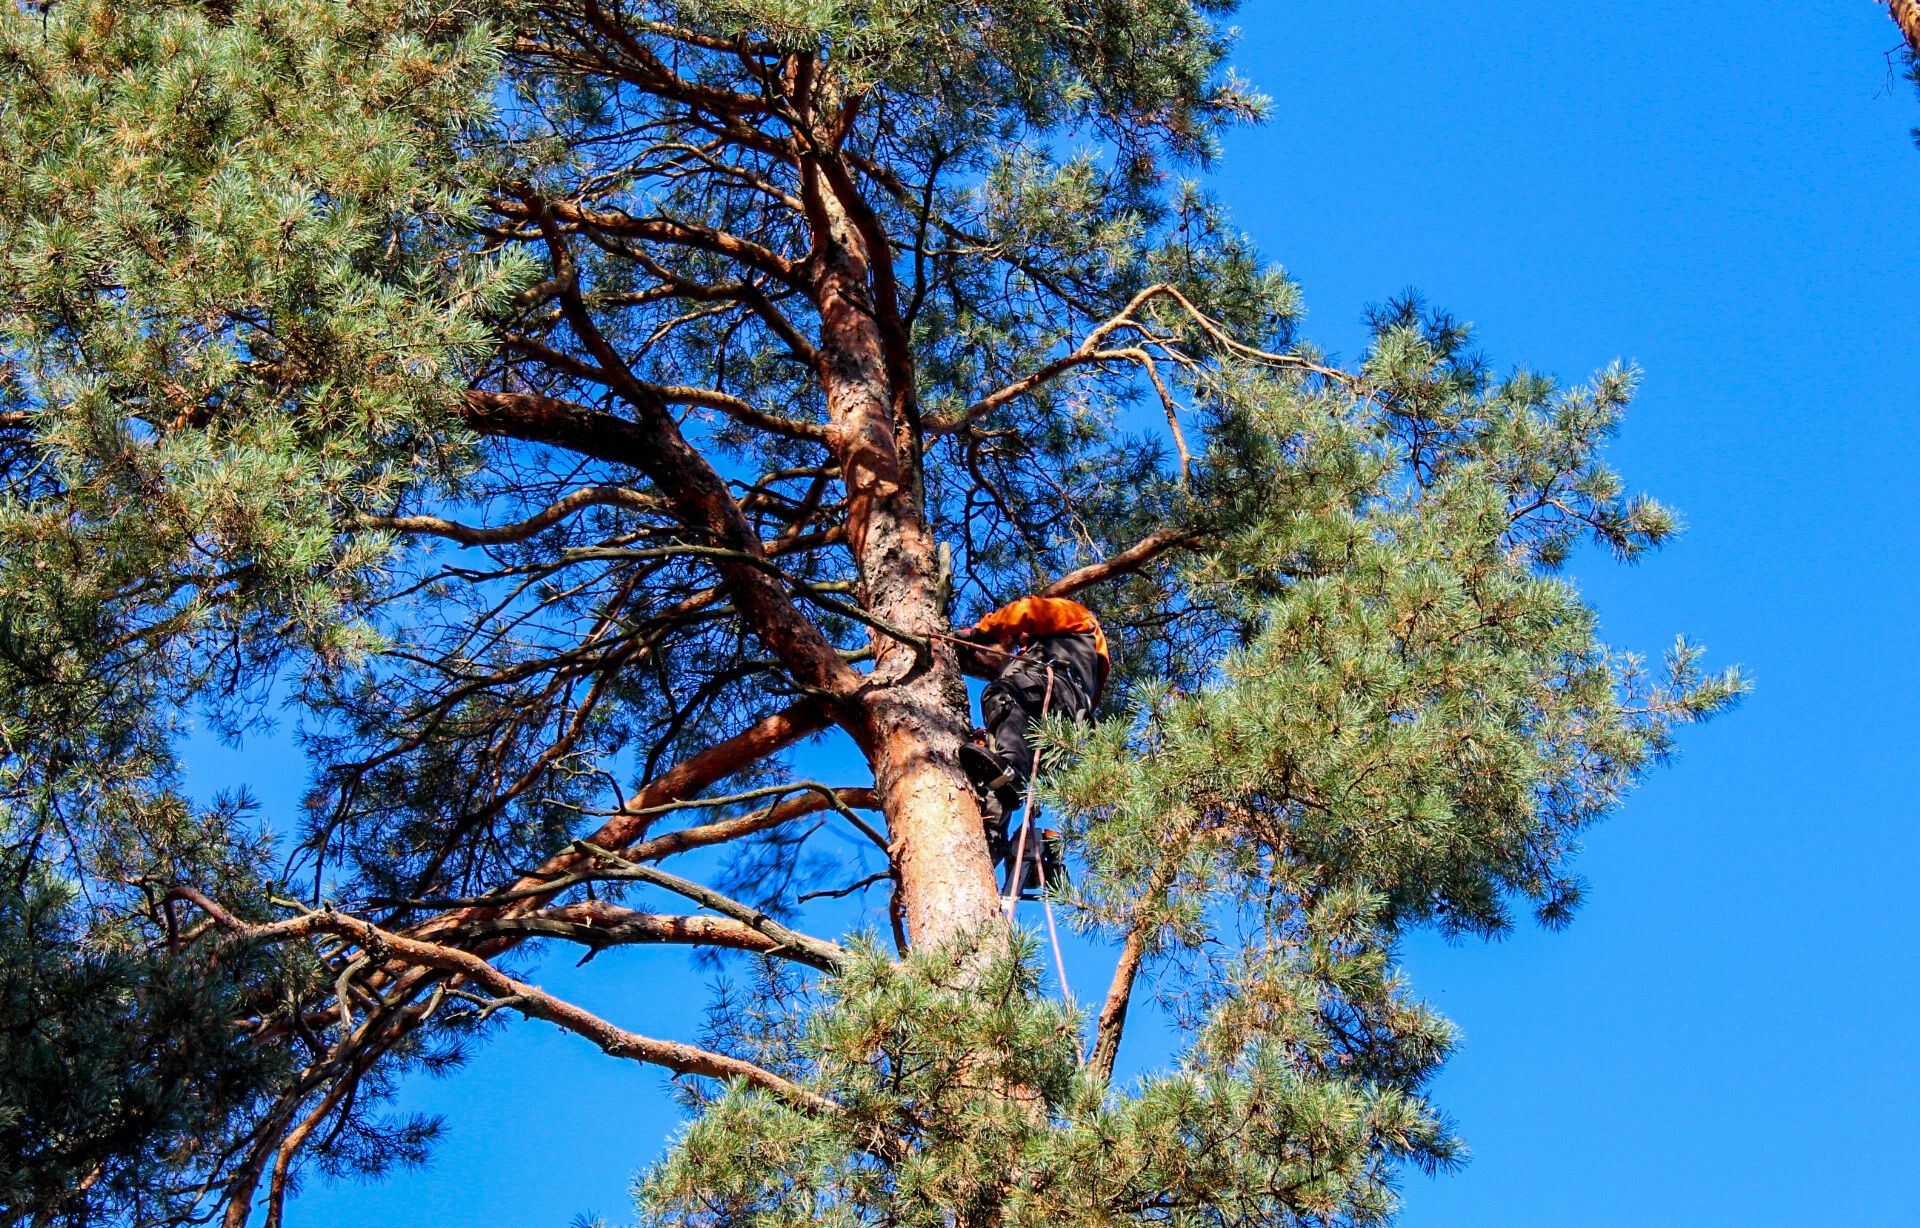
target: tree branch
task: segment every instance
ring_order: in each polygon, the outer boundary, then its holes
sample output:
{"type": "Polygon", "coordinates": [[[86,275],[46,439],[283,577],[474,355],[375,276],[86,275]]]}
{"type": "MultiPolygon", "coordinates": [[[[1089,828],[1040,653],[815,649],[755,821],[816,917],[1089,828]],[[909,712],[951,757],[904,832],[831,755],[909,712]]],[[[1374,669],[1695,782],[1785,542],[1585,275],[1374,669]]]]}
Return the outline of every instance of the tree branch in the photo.
{"type": "Polygon", "coordinates": [[[1171,889],[1199,821],[1198,813],[1190,813],[1166,838],[1164,850],[1129,921],[1121,953],[1108,992],[1097,1019],[1095,1041],[1088,1060],[1090,1069],[1103,1082],[1110,1081],[1126,1020],[1132,990],[1145,954],[1148,932],[1160,920],[1160,904],[1171,889]]]}
{"type": "Polygon", "coordinates": [[[1272,353],[1239,342],[1170,283],[1159,283],[1142,289],[1118,312],[1090,332],[1072,352],[1048,362],[1022,378],[972,403],[965,409],[929,421],[928,432],[936,434],[951,433],[1074,368],[1101,362],[1125,360],[1145,362],[1164,400],[1169,396],[1143,351],[1136,348],[1102,349],[1103,343],[1118,330],[1129,329],[1146,332],[1134,314],[1155,298],[1171,299],[1211,341],[1231,354],[1267,365],[1298,368],[1351,386],[1355,381],[1353,374],[1319,364],[1298,355],[1272,353]]]}
{"type": "Polygon", "coordinates": [[[542,1019],[589,1039],[610,1055],[662,1066],[676,1074],[744,1081],[800,1108],[816,1112],[837,1112],[838,1104],[744,1060],[679,1043],[647,1037],[619,1027],[575,1005],[511,977],[474,953],[385,931],[364,920],[329,910],[312,911],[286,920],[255,925],[241,921],[192,887],[178,887],[170,895],[193,903],[231,932],[233,941],[246,944],[288,941],[327,932],[345,939],[370,955],[454,974],[498,995],[515,998],[514,1007],[529,1017],[542,1019]]]}
{"type": "Polygon", "coordinates": [[[1101,562],[1078,568],[1039,590],[1039,596],[1064,597],[1121,575],[1136,572],[1162,554],[1170,550],[1190,547],[1200,544],[1204,539],[1202,534],[1194,530],[1182,528],[1161,528],[1133,545],[1101,562]]]}
{"type": "Polygon", "coordinates": [[[826,427],[820,424],[787,417],[760,409],[740,398],[715,389],[649,384],[648,388],[668,404],[690,404],[718,410],[744,425],[789,438],[825,444],[830,440],[826,427]]]}
{"type": "Polygon", "coordinates": [[[422,515],[396,517],[355,514],[348,521],[349,527],[355,529],[441,536],[468,545],[502,544],[524,541],[582,508],[595,505],[624,507],[641,511],[659,511],[663,506],[659,500],[625,487],[595,486],[575,490],[532,516],[512,524],[500,526],[472,526],[436,516],[422,515]]]}
{"type": "Polygon", "coordinates": [[[782,946],[804,954],[807,962],[830,969],[839,967],[846,953],[836,945],[793,930],[759,910],[694,882],[647,865],[632,861],[584,841],[577,841],[573,847],[619,870],[622,876],[673,892],[769,937],[782,946]]]}
{"type": "MultiPolygon", "coordinates": [[[[830,802],[819,794],[788,800],[754,813],[668,832],[632,846],[626,853],[632,860],[657,861],[689,850],[728,842],[829,808],[830,802]]],[[[879,802],[870,788],[834,789],[835,799],[843,806],[877,809],[879,802]]],[[[880,834],[867,827],[868,838],[876,838],[880,834]]]]}
{"type": "MultiPolygon", "coordinates": [[[[572,254],[544,200],[529,196],[528,207],[544,234],[557,272],[566,283],[559,298],[566,320],[585,348],[613,381],[613,388],[641,417],[635,427],[645,442],[630,460],[646,473],[688,526],[712,535],[720,546],[754,555],[763,554],[759,539],[709,461],[687,442],[666,405],[641,382],[595,324],[582,299],[572,254]]],[[[748,625],[801,684],[839,698],[858,689],[861,677],[842,662],[821,631],[796,608],[783,588],[755,567],[721,566],[722,577],[748,625]]]]}
{"type": "Polygon", "coordinates": [[[805,289],[805,279],[799,264],[765,247],[727,232],[664,218],[637,218],[622,211],[599,211],[568,201],[542,200],[536,208],[512,199],[498,199],[490,202],[496,210],[519,221],[537,221],[542,212],[575,227],[589,227],[607,234],[699,250],[724,257],[757,270],[797,289],[805,289]]]}
{"type": "MultiPolygon", "coordinates": [[[[560,446],[590,457],[638,469],[650,478],[688,529],[709,534],[741,558],[764,556],[764,549],[721,479],[680,434],[665,406],[639,386],[621,389],[650,420],[643,424],[563,400],[540,395],[469,390],[462,405],[464,421],[477,432],[560,446]]],[[[819,630],[794,606],[785,586],[757,566],[734,560],[720,565],[725,587],[760,638],[796,679],[819,691],[837,695],[852,692],[859,684],[859,676],[842,662],[819,630]]]]}
{"type": "Polygon", "coordinates": [[[791,959],[823,971],[836,971],[846,952],[834,943],[809,938],[805,943],[791,943],[762,928],[732,917],[683,916],[645,913],[611,905],[601,901],[587,901],[519,916],[496,918],[477,922],[461,931],[469,935],[515,934],[531,937],[557,937],[599,950],[607,946],[637,944],[668,944],[717,946],[791,959]]]}

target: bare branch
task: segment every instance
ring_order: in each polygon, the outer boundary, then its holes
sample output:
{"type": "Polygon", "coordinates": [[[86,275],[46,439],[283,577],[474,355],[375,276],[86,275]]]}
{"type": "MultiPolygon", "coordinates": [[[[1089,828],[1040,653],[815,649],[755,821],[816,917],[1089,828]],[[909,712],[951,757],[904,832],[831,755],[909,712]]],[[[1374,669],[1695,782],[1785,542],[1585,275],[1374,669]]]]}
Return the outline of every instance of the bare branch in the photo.
{"type": "Polygon", "coordinates": [[[719,410],[744,425],[787,437],[824,444],[830,439],[825,425],[786,417],[760,409],[740,398],[715,389],[649,384],[649,388],[664,402],[671,404],[690,404],[719,410]]]}
{"type": "Polygon", "coordinates": [[[864,890],[869,887],[893,878],[891,869],[871,874],[843,888],[816,891],[803,893],[797,897],[797,903],[803,903],[816,899],[833,899],[842,898],[864,890]]]}
{"type": "Polygon", "coordinates": [[[664,405],[640,386],[625,389],[651,420],[643,424],[556,398],[525,394],[469,390],[463,402],[463,419],[475,431],[564,447],[581,454],[640,469],[663,492],[679,520],[693,530],[712,535],[737,556],[720,566],[725,586],[755,632],[797,680],[818,691],[839,694],[858,688],[860,678],[837,657],[830,643],[794,605],[784,584],[742,559],[765,554],[762,545],[713,468],[680,435],[664,405]]]}
{"type": "Polygon", "coordinates": [[[504,917],[477,922],[461,931],[468,935],[517,934],[529,937],[557,937],[598,949],[609,946],[639,944],[667,944],[718,946],[791,959],[827,972],[837,970],[846,953],[835,944],[817,939],[798,944],[781,939],[768,930],[731,917],[684,916],[646,913],[614,906],[601,901],[586,901],[520,916],[504,917]]]}
{"type": "MultiPolygon", "coordinates": [[[[546,214],[572,226],[592,228],[606,234],[695,249],[722,256],[755,269],[796,289],[806,286],[801,266],[761,245],[727,232],[665,218],[637,218],[622,211],[600,211],[567,201],[553,200],[540,202],[546,214]]],[[[490,202],[496,210],[519,221],[536,221],[541,212],[513,199],[497,199],[490,202]]]]}
{"type": "Polygon", "coordinates": [[[671,891],[767,936],[783,946],[810,956],[808,961],[818,966],[839,967],[845,953],[836,945],[793,930],[759,910],[692,881],[622,857],[584,841],[578,841],[574,847],[619,870],[623,876],[671,891]]]}
{"type": "MultiPolygon", "coordinates": [[[[830,802],[819,796],[813,795],[789,800],[752,814],[668,832],[632,846],[626,854],[634,860],[657,861],[692,849],[720,844],[775,827],[827,808],[830,802]]],[[[871,789],[844,789],[834,790],[834,799],[843,806],[876,809],[879,802],[871,789]]],[[[884,844],[884,838],[869,826],[864,826],[868,836],[884,844]]]]}
{"type": "Polygon", "coordinates": [[[1039,590],[1041,596],[1064,597],[1120,575],[1134,573],[1168,550],[1191,547],[1201,543],[1204,537],[1194,530],[1179,528],[1164,528],[1155,531],[1133,545],[1102,562],[1088,565],[1071,572],[1039,590]]]}
{"type": "Polygon", "coordinates": [[[1089,1067],[1102,1082],[1110,1080],[1125,1024],[1133,986],[1144,957],[1149,931],[1160,923],[1164,915],[1162,905],[1173,884],[1199,822],[1198,813],[1190,813],[1166,835],[1163,851],[1139,901],[1133,907],[1119,960],[1096,1023],[1095,1041],[1089,1060],[1089,1067]]]}
{"type": "MultiPolygon", "coordinates": [[[[950,433],[1077,367],[1122,360],[1144,362],[1171,414],[1171,399],[1144,351],[1134,347],[1102,349],[1107,339],[1122,330],[1147,331],[1134,314],[1156,297],[1173,300],[1215,344],[1235,355],[1267,365],[1301,369],[1351,387],[1358,379],[1350,373],[1312,362],[1298,355],[1272,353],[1241,343],[1170,284],[1158,283],[1139,291],[1121,310],[1090,332],[1072,352],[1047,362],[1029,374],[976,401],[963,410],[931,420],[927,427],[931,434],[950,433]]],[[[1184,442],[1180,449],[1185,460],[1184,442]]]]}
{"type": "Polygon", "coordinates": [[[678,1042],[655,1039],[623,1029],[578,1006],[510,977],[474,953],[385,931],[364,920],[329,910],[312,911],[283,921],[255,925],[242,922],[192,887],[179,887],[172,894],[195,904],[232,932],[234,940],[247,944],[287,941],[326,932],[345,938],[367,953],[463,977],[494,994],[516,998],[515,1008],[529,1017],[542,1019],[589,1039],[610,1055],[662,1066],[676,1074],[745,1081],[797,1107],[816,1112],[838,1112],[837,1104],[752,1063],[678,1042]]]}
{"type": "Polygon", "coordinates": [[[1177,402],[1161,375],[1154,359],[1144,348],[1130,347],[1122,352],[1139,362],[1146,371],[1162,404],[1180,462],[1180,474],[1183,485],[1190,481],[1191,457],[1178,417],[1177,402]]]}
{"type": "MultiPolygon", "coordinates": [[[[620,811],[614,814],[587,840],[601,848],[624,849],[641,838],[652,818],[647,808],[690,796],[826,727],[828,720],[822,704],[809,700],[770,715],[732,737],[715,744],[653,780],[620,811]]],[[[410,931],[425,938],[484,918],[532,911],[562,888],[561,877],[591,865],[591,858],[571,849],[546,860],[537,870],[520,878],[501,894],[501,903],[463,907],[428,920],[410,931]]],[[[503,936],[480,948],[490,954],[513,945],[503,936]]],[[[696,846],[687,841],[680,848],[696,846]]]]}
{"type": "Polygon", "coordinates": [[[533,536],[581,509],[590,506],[618,506],[640,511],[659,511],[665,505],[659,500],[625,487],[595,486],[575,490],[528,518],[504,526],[473,526],[435,516],[423,515],[391,517],[355,514],[348,522],[352,529],[383,531],[441,536],[469,546],[519,542],[533,536]]]}

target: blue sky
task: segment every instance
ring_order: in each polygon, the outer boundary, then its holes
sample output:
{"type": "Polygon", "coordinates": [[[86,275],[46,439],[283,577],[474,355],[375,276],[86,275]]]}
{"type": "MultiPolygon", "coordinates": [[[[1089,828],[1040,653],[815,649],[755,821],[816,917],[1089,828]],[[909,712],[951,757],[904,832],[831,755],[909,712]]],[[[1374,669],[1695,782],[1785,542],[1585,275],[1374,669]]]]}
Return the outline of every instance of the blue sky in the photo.
{"type": "MultiPolygon", "coordinates": [[[[1565,933],[1522,932],[1499,944],[1412,941],[1405,962],[1415,985],[1461,1026],[1464,1044],[1435,1089],[1475,1153],[1462,1173],[1405,1179],[1407,1226],[1912,1224],[1920,1074],[1911,1021],[1920,1004],[1920,861],[1912,828],[1920,765],[1907,719],[1920,692],[1914,500],[1919,469],[1920,155],[1909,138],[1920,100],[1887,66],[1898,34],[1871,0],[1742,4],[1298,0],[1252,6],[1235,61],[1276,100],[1268,125],[1234,134],[1212,180],[1246,230],[1305,287],[1309,337],[1347,358],[1359,350],[1361,309],[1409,286],[1473,323],[1489,357],[1578,379],[1618,357],[1645,368],[1645,390],[1612,456],[1631,482],[1681,509],[1689,529],[1677,545],[1630,570],[1590,561],[1576,570],[1614,644],[1658,652],[1682,631],[1751,671],[1757,692],[1737,713],[1684,736],[1679,764],[1659,773],[1586,843],[1589,903],[1565,933]]],[[[430,1169],[371,1186],[313,1182],[291,1210],[294,1225],[561,1226],[585,1210],[628,1223],[627,1185],[678,1121],[653,1071],[607,1060],[578,1038],[518,1024],[453,1078],[409,1084],[402,1107],[446,1115],[451,1132],[430,1169]]],[[[650,1034],[689,1035],[704,979],[671,959],[610,951],[582,976],[557,957],[539,970],[541,984],[650,1034]]],[[[207,750],[194,761],[194,789],[207,792],[260,766],[255,754],[207,750]]],[[[1068,972],[1086,994],[1103,981],[1108,956],[1074,944],[1068,972]]]]}

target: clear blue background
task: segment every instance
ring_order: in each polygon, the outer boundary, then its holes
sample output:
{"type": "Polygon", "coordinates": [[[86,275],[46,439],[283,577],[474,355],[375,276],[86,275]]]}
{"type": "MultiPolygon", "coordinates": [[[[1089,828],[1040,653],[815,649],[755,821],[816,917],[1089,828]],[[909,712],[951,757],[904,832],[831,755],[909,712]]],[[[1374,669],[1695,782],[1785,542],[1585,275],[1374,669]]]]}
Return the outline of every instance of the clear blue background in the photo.
{"type": "MultiPolygon", "coordinates": [[[[1271,123],[1233,136],[1214,180],[1246,230],[1305,285],[1311,337],[1349,359],[1359,350],[1361,308],[1411,285],[1473,323],[1489,356],[1578,379],[1617,357],[1645,367],[1645,392],[1612,454],[1632,482],[1681,508],[1690,528],[1678,545],[1633,570],[1587,563],[1578,572],[1614,644],[1657,651],[1682,630],[1751,670],[1759,690],[1739,712],[1684,737],[1680,764],[1654,777],[1586,846],[1590,901],[1567,933],[1523,932],[1497,945],[1414,941],[1406,955],[1413,981],[1463,1028],[1464,1044],[1435,1089],[1475,1152],[1458,1175],[1405,1178],[1406,1225],[1888,1225],[1917,1223],[1915,991],[1920,872],[1914,839],[1915,529],[1920,153],[1908,139],[1920,102],[1888,64],[1898,33],[1872,0],[1754,3],[1302,0],[1251,6],[1235,61],[1276,100],[1271,123]]],[[[517,1024],[454,1078],[409,1084],[403,1106],[446,1115],[452,1132],[429,1169],[370,1186],[313,1182],[289,1215],[294,1225],[561,1226],[583,1210],[630,1222],[627,1185],[678,1122],[658,1076],[541,1024],[517,1024]]],[[[581,976],[559,955],[537,970],[540,982],[640,1031],[690,1036],[705,980],[676,957],[611,951],[581,976]]],[[[249,777],[268,802],[289,805],[300,783],[290,763],[273,789],[258,780],[269,747],[197,756],[196,792],[249,777]]],[[[1068,972],[1086,995],[1102,986],[1111,957],[1074,944],[1068,972]]]]}

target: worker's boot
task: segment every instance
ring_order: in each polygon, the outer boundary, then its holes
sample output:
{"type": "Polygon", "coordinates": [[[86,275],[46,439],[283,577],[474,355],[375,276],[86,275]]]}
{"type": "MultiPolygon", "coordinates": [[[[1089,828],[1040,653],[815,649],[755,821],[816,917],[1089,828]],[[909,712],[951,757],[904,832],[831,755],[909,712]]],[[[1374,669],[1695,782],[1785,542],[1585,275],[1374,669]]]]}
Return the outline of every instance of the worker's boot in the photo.
{"type": "Polygon", "coordinates": [[[1004,828],[989,816],[984,825],[990,863],[994,867],[1002,866],[1010,855],[1011,850],[1004,828]]]}
{"type": "Polygon", "coordinates": [[[1071,885],[1064,854],[1064,835],[1056,829],[1043,829],[1040,833],[1040,869],[1045,889],[1057,890],[1071,885]]]}
{"type": "Polygon", "coordinates": [[[1038,899],[1048,892],[1061,889],[1070,884],[1064,857],[1064,839],[1062,833],[1054,829],[1041,829],[1029,832],[1029,843],[1026,853],[1025,863],[1019,876],[1019,892],[1022,899],[1038,899]]]}
{"type": "Polygon", "coordinates": [[[1011,818],[1017,812],[1020,800],[1017,779],[1009,768],[987,748],[977,743],[967,743],[961,747],[961,761],[981,811],[991,864],[1004,865],[1010,856],[1011,844],[1008,834],[1011,818]]]}
{"type": "Polygon", "coordinates": [[[1012,832],[1015,826],[1013,820],[1018,812],[1018,795],[1006,791],[988,792],[978,799],[982,813],[990,860],[996,866],[1003,866],[1011,856],[1013,845],[1012,832]]]}
{"type": "Polygon", "coordinates": [[[974,741],[961,746],[960,760],[984,813],[1006,817],[1016,813],[1021,803],[1024,782],[1010,765],[989,747],[974,741]]]}
{"type": "Polygon", "coordinates": [[[983,825],[991,863],[996,866],[1004,864],[1010,854],[1009,827],[1009,813],[997,795],[990,793],[978,799],[983,818],[983,825]]]}
{"type": "Polygon", "coordinates": [[[1011,795],[1017,799],[1021,782],[1015,770],[996,752],[977,740],[964,743],[960,749],[961,764],[977,794],[983,798],[993,795],[1011,795]]]}

